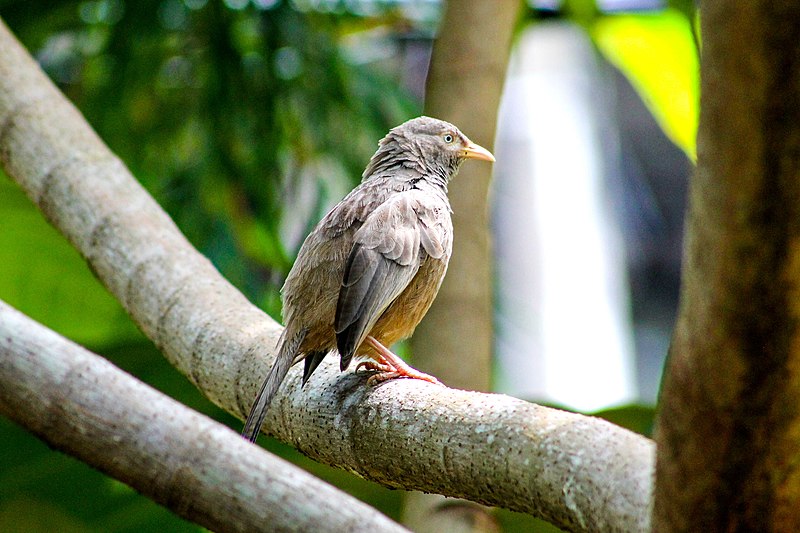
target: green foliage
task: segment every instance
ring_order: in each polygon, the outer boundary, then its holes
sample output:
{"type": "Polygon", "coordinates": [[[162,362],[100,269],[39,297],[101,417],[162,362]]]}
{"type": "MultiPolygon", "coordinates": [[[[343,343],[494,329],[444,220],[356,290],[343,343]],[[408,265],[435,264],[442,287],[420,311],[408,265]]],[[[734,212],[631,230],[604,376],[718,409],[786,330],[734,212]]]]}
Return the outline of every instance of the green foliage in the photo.
{"type": "Polygon", "coordinates": [[[668,9],[658,13],[614,15],[598,18],[593,27],[592,35],[598,47],[605,57],[625,75],[640,95],[668,137],[694,161],[696,157],[696,135],[699,112],[699,61],[695,37],[692,27],[693,20],[684,12],[668,9]]]}
{"type": "Polygon", "coordinates": [[[654,420],[655,420],[655,407],[635,404],[608,409],[594,413],[594,415],[603,419],[647,437],[652,437],[654,420]]]}
{"type": "Polygon", "coordinates": [[[563,5],[563,10],[568,18],[576,22],[584,28],[588,28],[596,19],[600,13],[596,0],[564,0],[563,5]]]}
{"type": "Polygon", "coordinates": [[[277,291],[308,228],[357,181],[378,140],[389,127],[418,112],[419,104],[405,95],[385,66],[361,63],[349,44],[353,34],[383,20],[298,10],[287,2],[255,2],[267,8],[259,10],[246,2],[147,0],[141,2],[103,1],[59,2],[42,14],[38,2],[7,2],[0,13],[111,147],[171,215],[185,234],[238,288],[275,317],[279,315],[277,291]],[[283,205],[297,206],[286,214],[283,205]]]}
{"type": "MultiPolygon", "coordinates": [[[[317,219],[355,184],[385,130],[419,112],[420,104],[404,93],[392,63],[369,60],[372,44],[358,41],[368,30],[406,23],[403,13],[388,7],[367,17],[352,13],[312,11],[302,2],[176,0],[0,1],[0,15],[113,150],[174,219],[186,236],[248,297],[276,317],[281,312],[278,291],[302,239],[317,219]]],[[[119,366],[180,401],[237,429],[241,425],[202,397],[136,329],[114,298],[96,281],[80,256],[44,219],[13,183],[0,173],[0,298],[56,331],[105,356],[119,366]]],[[[66,456],[54,452],[9,421],[0,419],[0,531],[192,531],[198,529],[119,483],[66,456]]],[[[273,443],[269,446],[397,517],[400,494],[311,462],[287,447],[273,443]]]]}
{"type": "Polygon", "coordinates": [[[19,189],[0,172],[0,298],[80,344],[98,347],[109,342],[135,338],[139,335],[119,304],[94,278],[76,251],[57,231],[47,224],[41,215],[19,189]]]}

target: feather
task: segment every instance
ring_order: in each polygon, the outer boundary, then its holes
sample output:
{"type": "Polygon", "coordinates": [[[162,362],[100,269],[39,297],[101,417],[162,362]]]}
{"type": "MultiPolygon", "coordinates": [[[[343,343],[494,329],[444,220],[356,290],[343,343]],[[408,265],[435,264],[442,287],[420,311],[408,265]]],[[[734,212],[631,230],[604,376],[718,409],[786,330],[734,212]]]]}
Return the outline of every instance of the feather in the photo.
{"type": "Polygon", "coordinates": [[[268,376],[264,381],[257,395],[246,420],[242,436],[254,443],[261,429],[267,410],[294,361],[301,344],[307,333],[306,329],[287,337],[288,327],[279,340],[279,349],[278,354],[268,376]]]}

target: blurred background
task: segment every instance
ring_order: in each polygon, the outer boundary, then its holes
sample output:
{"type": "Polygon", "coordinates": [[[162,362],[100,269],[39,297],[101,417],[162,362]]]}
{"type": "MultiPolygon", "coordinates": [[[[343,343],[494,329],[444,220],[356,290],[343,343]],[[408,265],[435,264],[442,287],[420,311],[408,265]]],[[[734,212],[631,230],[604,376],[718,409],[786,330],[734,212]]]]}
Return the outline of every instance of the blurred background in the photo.
{"type": "MultiPolygon", "coordinates": [[[[326,211],[359,181],[363,168],[387,129],[422,113],[428,64],[444,6],[437,0],[173,0],[24,1],[0,0],[0,16],[199,250],[253,302],[280,320],[279,290],[305,235],[326,211]]],[[[530,0],[517,29],[499,114],[491,202],[495,265],[494,391],[598,415],[648,435],[677,304],[684,202],[694,154],[698,91],[696,12],[692,1],[622,0],[530,0]]],[[[205,399],[163,359],[92,275],[79,255],[53,230],[12,182],[0,172],[0,298],[53,329],[107,358],[152,386],[238,430],[241,424],[205,399]]],[[[0,418],[0,531],[190,531],[198,529],[119,483],[48,447],[10,422],[0,418]]],[[[262,437],[261,444],[399,519],[403,494],[309,461],[284,445],[262,437]]],[[[497,515],[505,531],[552,531],[552,527],[505,510],[497,515]]]]}

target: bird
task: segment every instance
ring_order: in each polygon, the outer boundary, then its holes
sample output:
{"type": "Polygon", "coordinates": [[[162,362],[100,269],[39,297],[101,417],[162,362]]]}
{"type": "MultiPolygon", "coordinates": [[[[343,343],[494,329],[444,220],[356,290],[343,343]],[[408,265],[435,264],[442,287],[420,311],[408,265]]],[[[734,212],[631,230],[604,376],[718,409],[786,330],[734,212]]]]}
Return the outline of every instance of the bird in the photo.
{"type": "Polygon", "coordinates": [[[271,402],[292,366],[304,360],[303,386],[327,354],[339,351],[341,372],[346,371],[354,357],[367,359],[356,367],[373,371],[367,383],[375,384],[394,378],[405,377],[440,383],[436,378],[410,367],[387,347],[411,335],[430,307],[444,278],[453,245],[451,209],[447,194],[449,183],[467,158],[495,162],[491,152],[469,140],[457,127],[443,120],[422,116],[393,127],[380,142],[363,173],[361,183],[328,212],[305,239],[281,291],[284,329],[277,344],[277,358],[260,388],[244,425],[242,436],[252,442],[256,440],[271,402]]]}

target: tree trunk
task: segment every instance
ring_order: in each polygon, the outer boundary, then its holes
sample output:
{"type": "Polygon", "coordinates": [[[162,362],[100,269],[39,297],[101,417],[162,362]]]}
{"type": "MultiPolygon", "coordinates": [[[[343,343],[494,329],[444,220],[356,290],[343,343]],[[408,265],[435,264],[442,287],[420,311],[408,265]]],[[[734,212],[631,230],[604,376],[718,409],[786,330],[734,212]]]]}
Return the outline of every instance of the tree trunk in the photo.
{"type": "Polygon", "coordinates": [[[800,258],[800,3],[757,0],[745,2],[727,1],[703,2],[702,92],[697,171],[691,184],[681,305],[663,389],[657,431],[658,458],[654,523],[655,531],[800,531],[800,464],[797,453],[800,442],[800,258]]]}

